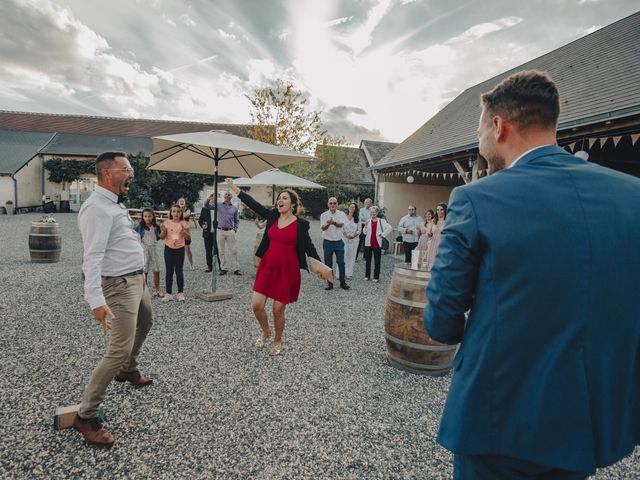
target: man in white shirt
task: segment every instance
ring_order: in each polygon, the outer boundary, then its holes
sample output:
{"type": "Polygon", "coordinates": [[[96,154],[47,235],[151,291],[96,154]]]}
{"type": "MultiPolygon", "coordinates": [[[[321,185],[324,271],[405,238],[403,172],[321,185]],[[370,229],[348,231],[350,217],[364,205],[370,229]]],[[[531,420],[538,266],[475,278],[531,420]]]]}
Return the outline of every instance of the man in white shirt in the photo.
{"type": "Polygon", "coordinates": [[[359,211],[360,230],[359,243],[358,248],[356,254],[356,262],[359,251],[364,251],[364,244],[365,238],[364,227],[367,222],[371,217],[369,209],[372,205],[372,201],[369,197],[364,200],[364,205],[359,211]]]}
{"type": "MultiPolygon", "coordinates": [[[[338,200],[334,197],[330,197],[328,203],[329,210],[321,214],[320,221],[322,232],[324,259],[324,263],[331,268],[333,268],[333,255],[335,254],[340,276],[339,280],[341,288],[347,290],[350,288],[346,283],[345,274],[343,234],[343,226],[348,219],[345,213],[337,210],[338,200]]],[[[326,290],[333,290],[333,284],[329,281],[326,290]]]]}
{"type": "Polygon", "coordinates": [[[417,216],[416,211],[416,205],[408,205],[408,214],[401,218],[398,227],[398,231],[402,237],[406,263],[411,263],[411,252],[415,249],[418,244],[418,240],[420,236],[419,226],[423,221],[421,217],[417,216]]]}
{"type": "Polygon", "coordinates": [[[137,368],[137,359],[142,345],[151,327],[152,317],[151,299],[143,277],[144,255],[139,235],[133,230],[133,223],[125,206],[118,202],[118,196],[127,193],[134,174],[125,153],[106,152],[96,158],[98,186],[81,208],[78,217],[78,224],[82,236],[84,252],[83,265],[85,298],[108,340],[105,355],[92,373],[73,425],[83,436],[87,442],[99,446],[112,446],[113,438],[102,426],[98,416],[99,408],[108,386],[113,378],[120,382],[128,381],[139,388],[152,383],[152,379],[142,375],[137,368]]]}

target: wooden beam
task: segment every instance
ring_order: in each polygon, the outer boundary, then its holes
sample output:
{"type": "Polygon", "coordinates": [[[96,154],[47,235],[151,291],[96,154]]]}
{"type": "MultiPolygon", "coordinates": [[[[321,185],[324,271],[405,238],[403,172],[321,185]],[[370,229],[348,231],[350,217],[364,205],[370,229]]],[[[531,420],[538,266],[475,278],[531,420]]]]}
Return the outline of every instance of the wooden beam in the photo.
{"type": "Polygon", "coordinates": [[[475,161],[474,160],[472,171],[472,181],[478,180],[479,176],[479,172],[486,169],[486,162],[483,157],[479,154],[478,154],[475,161]]]}
{"type": "Polygon", "coordinates": [[[458,160],[454,160],[453,163],[456,168],[461,175],[463,180],[465,184],[471,182],[468,178],[467,173],[464,169],[460,164],[458,160]]]}

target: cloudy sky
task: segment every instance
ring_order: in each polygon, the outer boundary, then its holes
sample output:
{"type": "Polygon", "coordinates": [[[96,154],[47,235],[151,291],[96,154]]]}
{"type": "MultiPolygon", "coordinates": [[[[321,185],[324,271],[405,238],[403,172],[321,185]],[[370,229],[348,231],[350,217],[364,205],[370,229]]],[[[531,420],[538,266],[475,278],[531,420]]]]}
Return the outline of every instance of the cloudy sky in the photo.
{"type": "Polygon", "coordinates": [[[345,136],[352,145],[364,139],[400,142],[464,89],[576,39],[637,11],[637,0],[545,0],[529,1],[499,0],[481,1],[445,0],[161,0],[0,0],[0,109],[22,111],[234,123],[250,123],[249,105],[244,95],[275,80],[287,80],[308,94],[312,108],[321,111],[324,124],[332,134],[345,136]]]}

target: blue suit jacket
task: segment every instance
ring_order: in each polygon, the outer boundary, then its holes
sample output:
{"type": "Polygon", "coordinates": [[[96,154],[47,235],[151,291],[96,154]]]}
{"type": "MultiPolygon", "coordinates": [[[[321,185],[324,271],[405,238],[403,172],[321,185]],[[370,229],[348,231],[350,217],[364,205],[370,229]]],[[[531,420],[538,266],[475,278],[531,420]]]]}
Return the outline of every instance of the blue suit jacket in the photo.
{"type": "Polygon", "coordinates": [[[527,154],[513,167],[454,190],[427,294],[430,302],[425,312],[425,327],[433,338],[449,344],[463,342],[453,362],[453,377],[437,440],[448,449],[461,454],[500,454],[559,468],[585,472],[613,463],[630,452],[640,439],[640,179],[582,161],[558,147],[547,145],[527,154]],[[472,310],[466,322],[464,312],[472,310]]]}

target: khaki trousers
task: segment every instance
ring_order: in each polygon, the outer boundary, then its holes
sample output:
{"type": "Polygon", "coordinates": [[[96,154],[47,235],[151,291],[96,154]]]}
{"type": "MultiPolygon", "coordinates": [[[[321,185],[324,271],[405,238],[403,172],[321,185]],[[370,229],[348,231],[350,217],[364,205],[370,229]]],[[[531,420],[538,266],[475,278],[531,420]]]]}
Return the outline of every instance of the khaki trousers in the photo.
{"type": "Polygon", "coordinates": [[[79,412],[80,416],[84,418],[92,418],[97,416],[100,405],[104,398],[108,386],[119,369],[128,372],[137,371],[137,360],[142,345],[152,325],[152,312],[150,295],[142,275],[123,277],[102,277],[102,284],[103,291],[107,304],[116,318],[110,319],[111,329],[107,338],[107,345],[105,355],[92,373],[90,380],[85,389],[79,412]]]}
{"type": "Polygon", "coordinates": [[[239,269],[235,231],[231,230],[226,231],[218,229],[217,234],[217,242],[221,263],[221,270],[230,270],[235,271],[239,269]],[[228,253],[226,252],[228,247],[228,253]]]}

